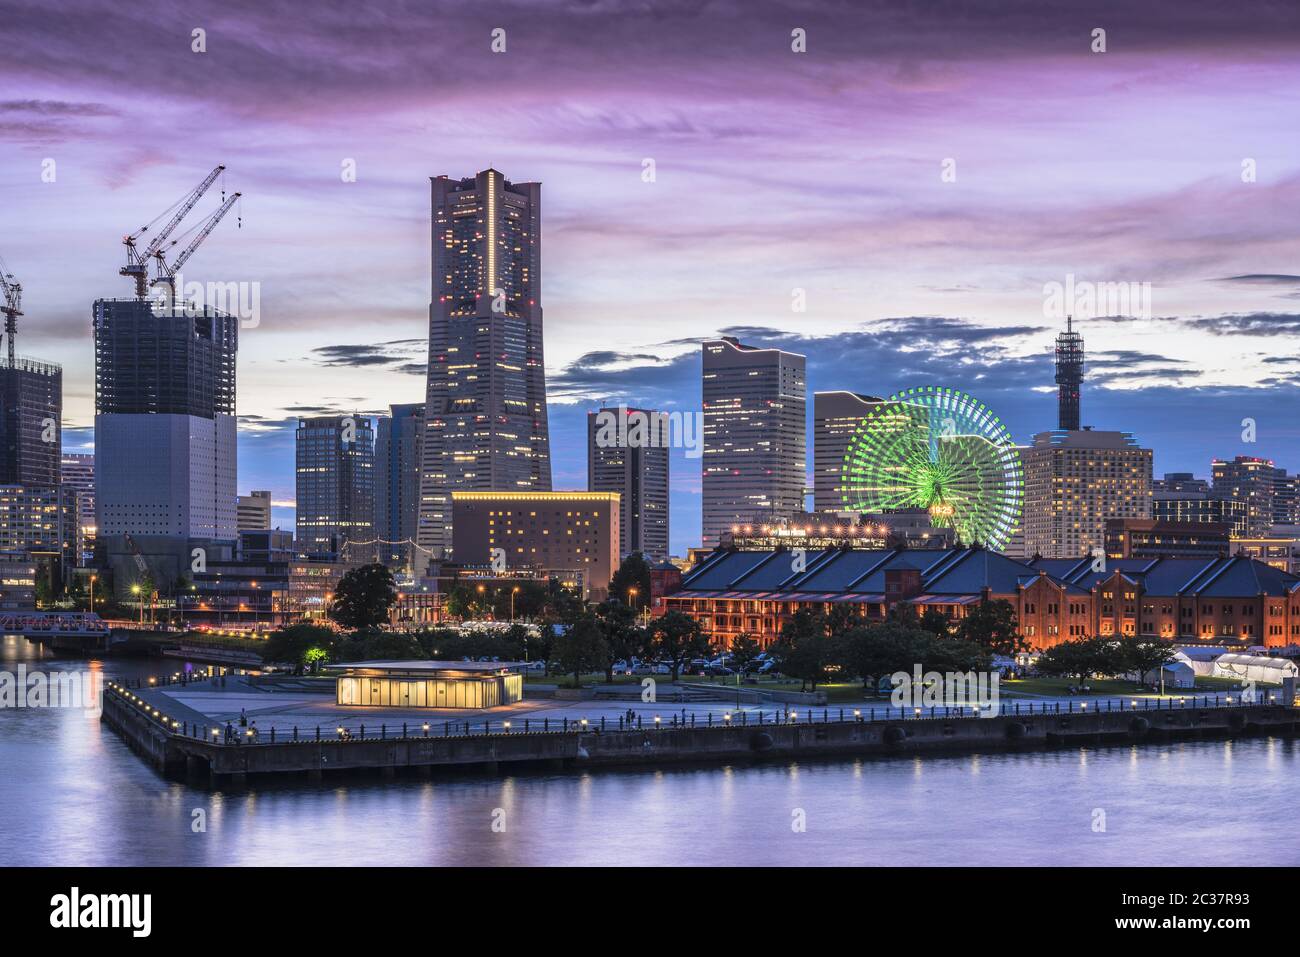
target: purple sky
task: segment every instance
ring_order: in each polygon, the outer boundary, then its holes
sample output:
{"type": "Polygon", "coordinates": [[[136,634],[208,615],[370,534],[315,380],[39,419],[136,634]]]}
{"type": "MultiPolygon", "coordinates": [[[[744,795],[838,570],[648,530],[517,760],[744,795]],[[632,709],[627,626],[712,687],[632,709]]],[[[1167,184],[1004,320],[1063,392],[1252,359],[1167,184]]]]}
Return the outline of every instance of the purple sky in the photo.
{"type": "MultiPolygon", "coordinates": [[[[150,220],[218,163],[226,164],[225,188],[244,192],[241,228],[229,217],[185,270],[186,279],[260,282],[262,323],[241,336],[241,489],[266,487],[292,505],[292,416],[314,409],[372,410],[422,397],[428,294],[428,175],[466,176],[490,164],[513,179],[543,182],[544,284],[556,487],[584,484],[583,413],[601,399],[689,408],[698,406],[698,339],[725,330],[809,352],[811,388],[886,393],[932,381],[970,390],[1004,415],[1018,440],[1055,423],[1048,350],[1057,322],[1044,309],[1044,283],[1076,281],[1151,283],[1150,318],[1096,318],[1081,324],[1092,360],[1083,417],[1094,426],[1131,428],[1156,451],[1156,469],[1206,471],[1213,455],[1260,454],[1300,469],[1300,311],[1300,7],[1291,2],[959,3],[750,3],[425,3],[398,4],[136,4],[6,3],[0,131],[1,254],[26,289],[19,351],[64,363],[67,445],[90,441],[93,384],[89,313],[94,297],[126,294],[120,236],[150,220]],[[1259,442],[1241,443],[1242,417],[1257,418],[1259,442]],[[791,52],[791,29],[807,30],[807,53],[791,52]],[[491,52],[491,30],[506,30],[506,53],[491,52]],[[1106,30],[1106,53],[1091,53],[1093,28],[1106,30]],[[205,29],[207,53],[191,52],[193,29],[205,29]],[[791,311],[793,289],[805,290],[807,311],[791,311]],[[356,161],[357,182],[339,176],[347,159],[356,161]],[[655,160],[655,182],[642,181],[643,160],[655,160]],[[43,160],[55,161],[55,182],[42,181],[43,160]],[[955,159],[955,182],[940,174],[955,159]]],[[[680,552],[698,536],[698,461],[674,459],[673,545],[680,552]]]]}

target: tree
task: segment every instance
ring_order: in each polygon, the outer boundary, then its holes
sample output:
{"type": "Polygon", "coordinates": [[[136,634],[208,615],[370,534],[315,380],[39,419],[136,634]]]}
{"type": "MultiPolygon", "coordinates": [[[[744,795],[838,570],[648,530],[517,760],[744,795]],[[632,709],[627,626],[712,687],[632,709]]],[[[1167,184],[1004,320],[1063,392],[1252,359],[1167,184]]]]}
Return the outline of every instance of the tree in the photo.
{"type": "Polygon", "coordinates": [[[356,629],[374,628],[388,621],[390,607],[396,602],[397,590],[391,571],[383,564],[371,563],[349,571],[340,580],[336,586],[328,611],[331,618],[345,628],[356,629]]]}
{"type": "Polygon", "coordinates": [[[651,581],[649,564],[640,552],[633,552],[624,558],[609,584],[609,595],[611,599],[616,599],[639,611],[647,607],[650,600],[651,581]]]}
{"type": "Polygon", "coordinates": [[[701,657],[709,652],[708,638],[702,633],[698,621],[676,610],[668,612],[651,623],[651,633],[650,650],[655,657],[668,663],[671,669],[671,681],[676,682],[683,664],[696,657],[701,657]]]}
{"type": "Polygon", "coordinates": [[[738,675],[744,674],[747,669],[756,659],[761,650],[758,641],[750,633],[743,633],[732,639],[729,651],[731,656],[730,663],[738,675]]]}
{"type": "Polygon", "coordinates": [[[995,654],[1010,656],[1025,649],[1025,644],[1018,631],[1018,624],[1013,606],[1006,599],[984,600],[958,622],[955,631],[957,637],[980,644],[995,654]]]}
{"type": "Polygon", "coordinates": [[[1053,646],[1041,654],[1036,664],[1037,670],[1046,675],[1055,676],[1078,677],[1082,683],[1095,675],[1114,675],[1124,670],[1125,663],[1114,640],[1098,636],[1071,639],[1053,646]]]}
{"type": "Polygon", "coordinates": [[[337,639],[336,633],[328,627],[308,624],[296,624],[271,633],[261,654],[264,662],[292,663],[296,666],[308,666],[314,671],[323,661],[328,660],[337,639]]]}
{"type": "Polygon", "coordinates": [[[814,692],[818,683],[825,681],[829,666],[833,663],[833,645],[828,635],[826,618],[819,613],[806,609],[800,609],[784,624],[779,639],[773,644],[772,651],[782,673],[801,680],[801,691],[810,681],[814,692]]]}
{"type": "Polygon", "coordinates": [[[878,689],[880,680],[899,671],[911,671],[914,665],[923,664],[928,647],[934,640],[932,635],[915,627],[893,621],[858,628],[847,634],[835,655],[845,672],[856,675],[863,680],[864,688],[878,689]]]}
{"type": "Polygon", "coordinates": [[[646,643],[645,633],[637,626],[635,608],[612,598],[597,608],[597,617],[608,654],[605,666],[607,682],[613,682],[613,661],[625,660],[644,651],[646,643]]]}
{"type": "Polygon", "coordinates": [[[920,616],[917,622],[917,627],[938,637],[943,638],[949,637],[951,633],[951,623],[947,616],[936,608],[928,607],[920,616]]]}
{"type": "Polygon", "coordinates": [[[555,638],[555,657],[562,671],[573,674],[575,687],[581,686],[581,675],[604,667],[608,654],[600,626],[594,616],[584,614],[569,625],[555,638]]]}
{"type": "Polygon", "coordinates": [[[1155,671],[1157,684],[1164,666],[1175,659],[1176,651],[1173,643],[1149,636],[1145,637],[1132,635],[1122,637],[1118,645],[1118,653],[1124,664],[1124,670],[1136,672],[1136,679],[1139,684],[1145,683],[1145,675],[1155,671]]]}

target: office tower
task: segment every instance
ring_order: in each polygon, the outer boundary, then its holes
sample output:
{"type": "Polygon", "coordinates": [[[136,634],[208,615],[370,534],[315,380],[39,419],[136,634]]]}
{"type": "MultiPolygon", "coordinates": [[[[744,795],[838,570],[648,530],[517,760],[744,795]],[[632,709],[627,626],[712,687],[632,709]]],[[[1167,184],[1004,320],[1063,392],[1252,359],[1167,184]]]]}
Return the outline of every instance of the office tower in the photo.
{"type": "Polygon", "coordinates": [[[723,531],[735,525],[754,525],[790,519],[804,511],[804,488],[806,480],[806,409],[805,356],[774,349],[748,346],[729,336],[703,342],[703,394],[704,444],[702,473],[703,541],[706,546],[716,546],[723,531]]]}
{"type": "Polygon", "coordinates": [[[842,469],[849,442],[859,427],[863,419],[882,403],[883,399],[846,391],[837,390],[814,392],[814,432],[813,447],[814,469],[814,512],[842,511],[845,507],[842,496],[842,469]]]}
{"type": "Polygon", "coordinates": [[[272,516],[271,492],[267,490],[253,490],[246,496],[239,495],[237,505],[237,531],[271,529],[272,516]]]}
{"type": "Polygon", "coordinates": [[[1227,524],[1196,521],[1179,522],[1154,518],[1150,520],[1134,519],[1113,519],[1106,522],[1106,555],[1113,558],[1225,557],[1233,553],[1230,540],[1231,526],[1227,524]]]}
{"type": "Polygon", "coordinates": [[[414,543],[418,524],[421,454],[425,406],[421,403],[390,405],[390,416],[378,417],[376,423],[375,533],[379,541],[377,552],[379,561],[410,574],[414,572],[414,543]]]}
{"type": "Polygon", "coordinates": [[[310,555],[334,556],[343,561],[362,563],[374,560],[374,433],[368,417],[353,415],[300,418],[296,434],[296,540],[299,550],[310,555]]]}
{"type": "Polygon", "coordinates": [[[1163,492],[1153,494],[1152,518],[1157,521],[1182,524],[1193,523],[1222,524],[1229,528],[1232,539],[1248,536],[1249,522],[1248,507],[1245,502],[1210,498],[1208,494],[1163,492]]]}
{"type": "Polygon", "coordinates": [[[150,299],[107,300],[96,300],[93,311],[96,364],[95,475],[97,554],[113,571],[114,588],[122,595],[133,584],[143,584],[166,594],[185,583],[197,559],[215,558],[214,549],[233,549],[236,538],[237,468],[235,403],[238,318],[209,308],[163,308],[150,299]]]}
{"type": "Polygon", "coordinates": [[[78,517],[78,543],[76,549],[76,562],[78,566],[85,567],[91,564],[96,533],[95,517],[94,472],[95,455],[82,453],[63,453],[61,460],[61,482],[65,488],[71,488],[75,494],[78,517]]]}
{"type": "Polygon", "coordinates": [[[1216,459],[1212,463],[1212,481],[1211,496],[1218,499],[1243,502],[1247,505],[1247,533],[1253,536],[1266,533],[1273,523],[1275,466],[1271,460],[1247,456],[1238,456],[1230,461],[1216,459]]]}
{"type": "Polygon", "coordinates": [[[1052,558],[1079,558],[1105,548],[1105,521],[1115,519],[1151,519],[1152,451],[1139,447],[1130,433],[1084,429],[1035,434],[1032,445],[1023,451],[1025,478],[1024,528],[1026,554],[1052,558]]]}
{"type": "Polygon", "coordinates": [[[525,572],[581,587],[584,597],[597,602],[607,598],[609,583],[619,563],[620,496],[614,492],[453,492],[454,553],[458,564],[487,566],[496,576],[509,577],[525,572]]]}
{"type": "Polygon", "coordinates": [[[1187,472],[1173,472],[1164,474],[1163,478],[1153,480],[1152,485],[1153,496],[1158,499],[1162,496],[1175,497],[1181,497],[1187,495],[1201,495],[1208,496],[1210,492],[1210,486],[1208,480],[1194,477],[1193,473],[1187,472]]]}
{"type": "Polygon", "coordinates": [[[1273,498],[1272,521],[1273,525],[1291,525],[1300,524],[1300,475],[1288,474],[1286,469],[1280,467],[1275,470],[1273,484],[1273,498]]]}
{"type": "Polygon", "coordinates": [[[669,545],[669,450],[668,413],[619,407],[588,412],[588,490],[595,492],[614,492],[620,494],[619,556],[640,552],[649,559],[661,561],[667,557],[669,545]]]}
{"type": "Polygon", "coordinates": [[[1073,330],[1072,317],[1067,317],[1067,330],[1058,335],[1056,342],[1056,371],[1055,380],[1058,385],[1058,430],[1080,430],[1081,387],[1084,368],[1084,344],[1081,336],[1073,330]]]}
{"type": "Polygon", "coordinates": [[[443,557],[451,545],[449,493],[454,490],[546,491],[552,487],[544,371],[541,280],[540,183],[512,183],[490,168],[472,177],[456,180],[441,176],[431,179],[432,271],[429,354],[418,544],[434,557],[443,557]]]}
{"type": "Polygon", "coordinates": [[[37,569],[38,581],[48,586],[50,595],[57,594],[62,587],[68,568],[76,564],[78,535],[78,505],[75,489],[59,485],[10,485],[0,485],[0,553],[8,553],[34,563],[37,569]]]}
{"type": "Polygon", "coordinates": [[[0,357],[0,484],[55,486],[60,482],[62,371],[60,365],[18,356],[11,365],[7,357],[0,357]]]}

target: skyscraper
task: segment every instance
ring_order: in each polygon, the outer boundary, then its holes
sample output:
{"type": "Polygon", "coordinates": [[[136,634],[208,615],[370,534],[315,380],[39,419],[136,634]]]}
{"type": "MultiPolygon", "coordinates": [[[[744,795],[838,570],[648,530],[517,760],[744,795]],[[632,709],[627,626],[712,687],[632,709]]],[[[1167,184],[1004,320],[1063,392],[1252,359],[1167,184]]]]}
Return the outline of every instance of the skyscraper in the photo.
{"type": "Polygon", "coordinates": [[[237,467],[235,403],[238,319],[210,308],[164,308],[151,299],[100,300],[93,305],[96,370],[95,463],[97,538],[119,593],[141,581],[167,594],[192,572],[194,547],[201,547],[205,556],[217,543],[232,548],[236,539],[237,467]]]}
{"type": "Polygon", "coordinates": [[[421,456],[425,405],[420,403],[390,405],[390,416],[377,417],[376,428],[375,533],[380,541],[377,560],[389,566],[413,572],[414,541],[418,522],[421,456]]]}
{"type": "Polygon", "coordinates": [[[830,512],[843,510],[842,487],[842,469],[849,442],[864,418],[884,401],[880,398],[839,390],[814,392],[814,440],[813,444],[814,472],[814,512],[830,512]]]}
{"type": "Polygon", "coordinates": [[[595,492],[615,492],[620,494],[619,552],[622,558],[636,551],[657,562],[666,559],[669,547],[669,452],[666,433],[666,413],[624,407],[603,409],[588,414],[588,490],[595,492]],[[615,441],[606,441],[609,420],[621,418],[625,427],[613,429],[615,441]]]}
{"type": "Polygon", "coordinates": [[[429,354],[418,543],[436,557],[445,555],[451,547],[451,490],[546,491],[552,489],[544,372],[541,282],[540,183],[512,183],[491,168],[474,176],[454,181],[443,175],[431,179],[432,277],[429,354]]]}
{"type": "Polygon", "coordinates": [[[1081,336],[1073,330],[1072,317],[1067,317],[1067,330],[1058,335],[1056,342],[1056,373],[1055,380],[1058,384],[1058,430],[1080,430],[1081,387],[1084,365],[1084,344],[1081,336]]]}
{"type": "Polygon", "coordinates": [[[94,455],[83,453],[63,453],[61,461],[61,481],[65,488],[72,489],[76,497],[78,520],[78,543],[76,549],[76,563],[80,566],[87,566],[91,563],[96,532],[95,519],[95,487],[94,455]]]}
{"type": "Polygon", "coordinates": [[[358,414],[301,418],[296,433],[296,541],[298,549],[309,554],[335,556],[344,561],[365,562],[374,561],[374,433],[369,419],[358,414]]]}
{"type": "Polygon", "coordinates": [[[0,484],[55,486],[60,482],[62,372],[60,365],[17,356],[11,366],[7,357],[0,357],[0,484]]]}
{"type": "Polygon", "coordinates": [[[778,349],[747,346],[730,336],[703,342],[703,394],[704,442],[702,476],[704,546],[717,545],[722,532],[734,525],[759,524],[789,519],[804,512],[803,496],[806,479],[806,357],[778,349]]]}
{"type": "Polygon", "coordinates": [[[1022,451],[1025,473],[1024,534],[1026,554],[1052,558],[1080,558],[1105,547],[1106,520],[1152,518],[1152,450],[1140,448],[1130,433],[1084,429],[1035,434],[1032,445],[1022,451]]]}
{"type": "Polygon", "coordinates": [[[1249,456],[1237,456],[1231,461],[1215,459],[1212,463],[1212,483],[1211,494],[1214,498],[1246,503],[1248,519],[1247,530],[1249,535],[1262,535],[1268,531],[1274,522],[1275,474],[1276,470],[1271,460],[1249,456]]]}

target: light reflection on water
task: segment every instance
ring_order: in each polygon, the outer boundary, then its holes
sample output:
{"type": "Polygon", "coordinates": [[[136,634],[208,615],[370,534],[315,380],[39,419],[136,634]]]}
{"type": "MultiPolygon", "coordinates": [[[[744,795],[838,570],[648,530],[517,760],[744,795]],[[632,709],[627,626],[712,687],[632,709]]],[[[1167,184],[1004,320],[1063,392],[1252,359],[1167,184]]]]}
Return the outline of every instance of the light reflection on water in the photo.
{"type": "MultiPolygon", "coordinates": [[[[295,865],[836,864],[1293,865],[1300,861],[1300,835],[1285,824],[1300,767],[1300,745],[1275,738],[967,756],[830,761],[796,764],[452,777],[432,780],[354,778],[311,784],[255,785],[245,792],[210,793],[159,777],[98,722],[72,710],[0,710],[0,865],[77,864],[295,865]],[[193,810],[207,811],[207,833],[190,830],[193,810]],[[792,831],[794,809],[803,809],[807,831],[792,831]],[[1094,810],[1105,811],[1106,832],[1093,832],[1094,810]],[[491,828],[497,808],[504,812],[505,833],[491,828]]],[[[0,667],[12,671],[20,659],[55,670],[83,669],[88,663],[44,656],[21,639],[0,639],[0,667]]],[[[106,678],[137,677],[162,670],[157,663],[114,659],[102,663],[106,678]]]]}

